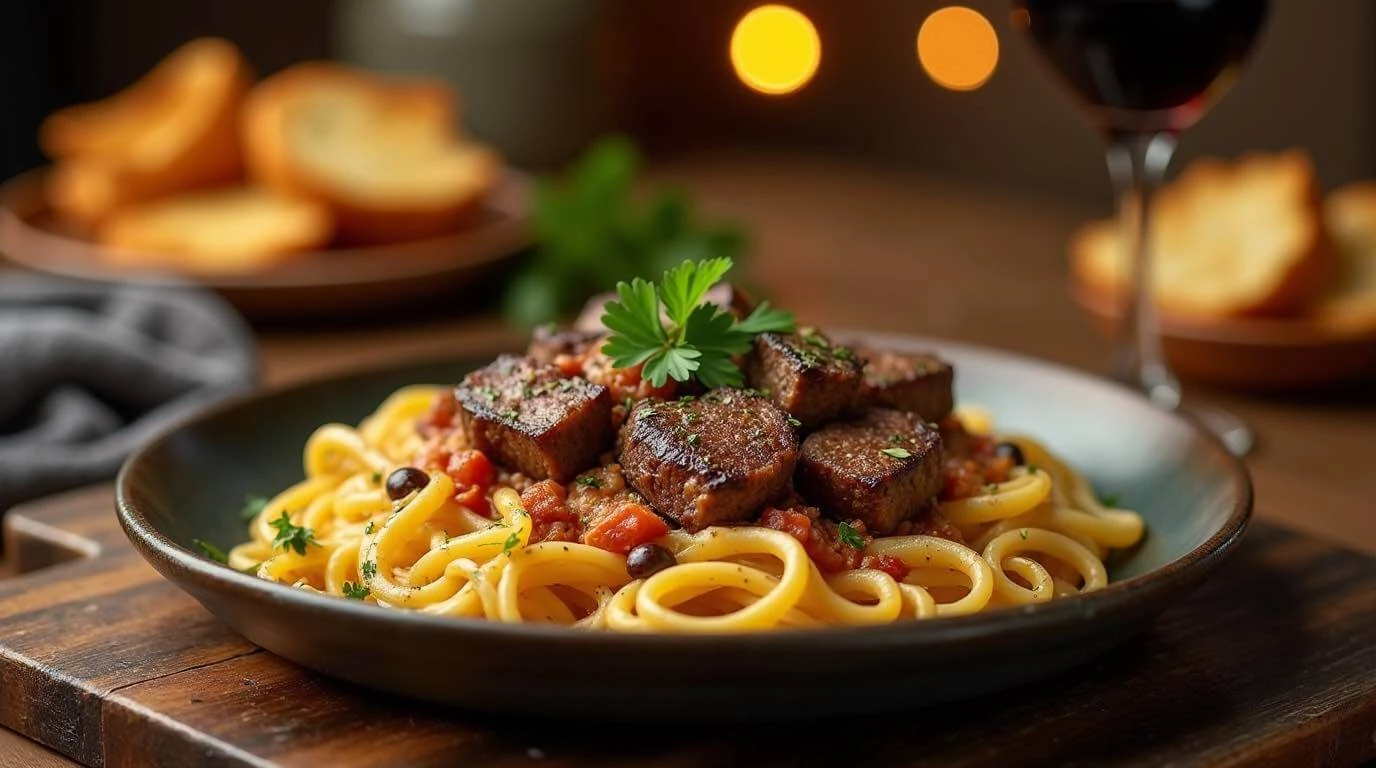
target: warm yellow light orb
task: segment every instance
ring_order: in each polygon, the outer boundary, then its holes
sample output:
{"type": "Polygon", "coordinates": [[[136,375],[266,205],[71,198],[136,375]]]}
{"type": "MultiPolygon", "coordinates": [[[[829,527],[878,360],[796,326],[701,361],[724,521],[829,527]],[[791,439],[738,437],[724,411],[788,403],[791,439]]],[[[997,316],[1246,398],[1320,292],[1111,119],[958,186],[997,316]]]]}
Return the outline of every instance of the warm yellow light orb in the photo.
{"type": "Polygon", "coordinates": [[[764,5],[751,10],[737,23],[730,41],[730,58],[737,75],[743,83],[754,90],[771,95],[787,94],[802,88],[815,74],[820,64],[821,44],[816,28],[806,16],[792,8],[781,5],[764,5]]]}
{"type": "Polygon", "coordinates": [[[932,80],[942,87],[957,91],[973,91],[982,86],[994,73],[999,57],[999,43],[995,30],[989,21],[977,11],[961,6],[950,6],[935,11],[922,24],[917,35],[917,53],[920,64],[932,80]]]}

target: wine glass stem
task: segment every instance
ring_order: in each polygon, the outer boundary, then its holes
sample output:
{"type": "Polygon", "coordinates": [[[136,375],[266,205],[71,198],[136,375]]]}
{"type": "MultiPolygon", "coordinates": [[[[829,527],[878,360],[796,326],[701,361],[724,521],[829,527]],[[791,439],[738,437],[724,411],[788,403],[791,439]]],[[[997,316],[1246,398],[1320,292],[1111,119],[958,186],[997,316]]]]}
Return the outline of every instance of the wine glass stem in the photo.
{"type": "Polygon", "coordinates": [[[1117,195],[1124,248],[1127,256],[1128,281],[1123,296],[1124,304],[1113,364],[1113,374],[1119,380],[1142,391],[1162,407],[1175,408],[1180,402],[1180,386],[1165,362],[1152,294],[1150,238],[1153,197],[1162,180],[1175,148],[1176,138],[1170,133],[1128,133],[1115,135],[1110,140],[1107,155],[1109,171],[1117,195]]]}

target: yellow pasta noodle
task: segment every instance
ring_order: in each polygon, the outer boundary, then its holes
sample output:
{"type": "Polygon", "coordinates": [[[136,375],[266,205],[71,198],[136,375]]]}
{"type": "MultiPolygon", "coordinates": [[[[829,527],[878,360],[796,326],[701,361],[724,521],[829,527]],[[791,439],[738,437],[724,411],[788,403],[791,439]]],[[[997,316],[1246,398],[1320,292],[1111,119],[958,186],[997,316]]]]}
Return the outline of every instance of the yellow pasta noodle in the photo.
{"type": "MultiPolygon", "coordinates": [[[[271,498],[248,526],[249,540],[230,551],[229,565],[287,585],[367,601],[383,608],[495,621],[543,623],[604,630],[673,633],[730,633],[850,625],[871,625],[970,614],[1001,607],[1040,603],[1101,588],[1109,581],[1103,558],[1112,550],[1136,545],[1145,531],[1137,513],[1102,505],[1085,479],[1030,437],[1010,437],[1029,461],[979,496],[941,503],[937,511],[960,530],[969,546],[930,534],[873,538],[863,553],[900,560],[909,572],[901,579],[871,567],[824,575],[793,534],[759,525],[708,528],[693,534],[674,530],[656,541],[675,556],[677,562],[641,580],[629,576],[625,556],[577,542],[532,542],[533,524],[515,488],[499,487],[491,494],[493,520],[456,502],[454,481],[443,472],[429,472],[427,484],[395,501],[387,494],[386,479],[393,470],[411,465],[425,444],[416,427],[439,393],[436,387],[414,386],[397,391],[356,428],[340,424],[323,425],[308,439],[304,453],[305,479],[271,498]]],[[[991,415],[974,407],[957,412],[974,432],[992,429],[991,415]]]]}

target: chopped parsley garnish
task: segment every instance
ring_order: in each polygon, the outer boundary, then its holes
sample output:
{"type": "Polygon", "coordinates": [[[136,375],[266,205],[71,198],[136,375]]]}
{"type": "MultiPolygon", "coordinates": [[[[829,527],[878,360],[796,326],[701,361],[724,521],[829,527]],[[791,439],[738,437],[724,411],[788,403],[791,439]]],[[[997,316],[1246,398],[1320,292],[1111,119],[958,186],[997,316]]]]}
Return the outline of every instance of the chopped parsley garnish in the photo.
{"type": "Polygon", "coordinates": [[[363,579],[369,581],[376,576],[377,570],[377,565],[375,561],[371,560],[365,560],[360,567],[360,572],[363,579]]]}
{"type": "Polygon", "coordinates": [[[362,584],[356,584],[350,581],[345,581],[342,586],[343,595],[348,599],[362,600],[366,598],[370,595],[370,589],[362,584]]]}
{"type": "Polygon", "coordinates": [[[796,428],[801,426],[802,422],[794,417],[790,416],[788,419],[788,423],[792,426],[796,428]]]}
{"type": "Polygon", "coordinates": [[[1029,535],[1027,530],[1028,529],[1024,528],[1019,530],[1019,535],[1022,540],[1027,540],[1029,535]]]}
{"type": "Polygon", "coordinates": [[[503,544],[502,554],[508,554],[519,546],[520,546],[520,536],[518,532],[512,532],[503,544]]]}
{"type": "Polygon", "coordinates": [[[602,322],[611,333],[603,349],[618,369],[643,365],[642,375],[654,386],[661,386],[670,378],[683,383],[695,378],[707,387],[740,387],[744,377],[731,358],[748,351],[754,335],[774,331],[787,332],[794,329],[793,314],[772,308],[764,301],[742,321],[714,303],[701,303],[708,289],[726,275],[734,264],[728,257],[696,262],[687,261],[665,272],[657,285],[639,278],[617,284],[618,300],[607,302],[602,322]],[[661,307],[668,320],[667,326],[661,322],[661,307]]]}
{"type": "Polygon", "coordinates": [[[906,449],[897,447],[881,448],[881,452],[893,458],[900,459],[910,458],[912,456],[911,452],[906,449]]]}
{"type": "Polygon", "coordinates": [[[577,477],[576,481],[578,485],[589,488],[601,488],[601,481],[596,476],[588,475],[577,477]]]}
{"type": "Polygon", "coordinates": [[[293,525],[288,513],[283,511],[280,517],[270,521],[270,525],[278,531],[271,544],[274,548],[294,551],[299,555],[304,555],[309,545],[318,545],[311,528],[293,525]]]}
{"type": "Polygon", "coordinates": [[[848,523],[842,522],[838,524],[838,536],[840,541],[845,545],[857,550],[862,550],[866,547],[864,540],[860,533],[848,523]]]}
{"type": "Polygon", "coordinates": [[[371,482],[374,484],[381,484],[382,476],[380,472],[373,472],[371,476],[371,482]]]}
{"type": "Polygon", "coordinates": [[[249,495],[246,497],[240,513],[243,520],[248,521],[254,519],[261,513],[268,503],[268,499],[264,497],[249,495]]]}
{"type": "Polygon", "coordinates": [[[374,532],[375,528],[375,521],[370,521],[366,526],[364,531],[365,535],[370,535],[374,532]]]}
{"type": "Polygon", "coordinates": [[[228,558],[225,552],[213,544],[201,539],[197,538],[192,540],[194,545],[209,559],[222,564],[227,564],[228,558]]]}
{"type": "Polygon", "coordinates": [[[695,433],[690,433],[685,438],[687,442],[691,445],[697,445],[700,440],[699,434],[695,433]]]}
{"type": "Polygon", "coordinates": [[[1120,503],[1120,496],[1117,494],[1111,493],[1103,495],[1100,499],[1101,504],[1107,507],[1117,508],[1120,503]]]}
{"type": "Polygon", "coordinates": [[[1028,474],[1034,474],[1038,472],[1038,467],[1034,464],[1027,464],[1026,469],[1028,474]]]}

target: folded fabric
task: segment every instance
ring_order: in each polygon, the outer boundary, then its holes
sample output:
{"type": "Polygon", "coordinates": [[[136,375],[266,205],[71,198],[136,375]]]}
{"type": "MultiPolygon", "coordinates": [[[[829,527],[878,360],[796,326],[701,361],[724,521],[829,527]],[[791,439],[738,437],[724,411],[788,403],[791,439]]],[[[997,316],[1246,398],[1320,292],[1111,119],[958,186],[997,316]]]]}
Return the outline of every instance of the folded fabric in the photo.
{"type": "Polygon", "coordinates": [[[26,500],[113,477],[127,455],[163,427],[229,395],[251,388],[258,378],[252,336],[238,315],[218,298],[189,288],[158,286],[116,286],[70,281],[0,271],[0,511],[26,500]]]}

